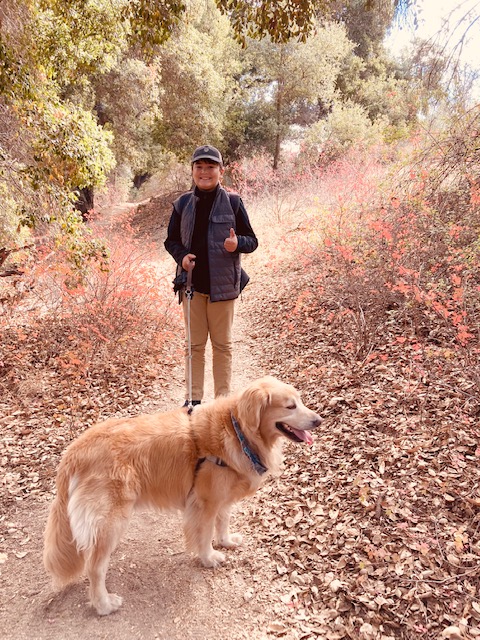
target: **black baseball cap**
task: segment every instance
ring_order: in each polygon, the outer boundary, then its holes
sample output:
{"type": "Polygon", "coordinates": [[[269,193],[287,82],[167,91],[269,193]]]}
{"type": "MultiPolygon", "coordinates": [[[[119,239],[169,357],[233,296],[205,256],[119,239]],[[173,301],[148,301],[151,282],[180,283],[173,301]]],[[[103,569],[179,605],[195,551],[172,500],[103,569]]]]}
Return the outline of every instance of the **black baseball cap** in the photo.
{"type": "Polygon", "coordinates": [[[213,146],[207,145],[196,148],[192,156],[191,162],[192,164],[197,161],[202,159],[214,161],[223,167],[223,161],[222,156],[219,150],[213,146]]]}

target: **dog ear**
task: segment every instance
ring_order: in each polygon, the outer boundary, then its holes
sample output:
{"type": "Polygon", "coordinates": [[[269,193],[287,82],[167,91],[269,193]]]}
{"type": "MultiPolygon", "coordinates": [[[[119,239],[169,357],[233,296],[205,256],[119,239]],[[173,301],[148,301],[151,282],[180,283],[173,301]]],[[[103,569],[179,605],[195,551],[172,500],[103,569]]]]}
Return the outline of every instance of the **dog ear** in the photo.
{"type": "Polygon", "coordinates": [[[242,393],[237,404],[237,418],[242,428],[248,426],[256,430],[260,424],[264,410],[266,409],[270,402],[270,392],[268,386],[256,383],[253,383],[242,393]]]}

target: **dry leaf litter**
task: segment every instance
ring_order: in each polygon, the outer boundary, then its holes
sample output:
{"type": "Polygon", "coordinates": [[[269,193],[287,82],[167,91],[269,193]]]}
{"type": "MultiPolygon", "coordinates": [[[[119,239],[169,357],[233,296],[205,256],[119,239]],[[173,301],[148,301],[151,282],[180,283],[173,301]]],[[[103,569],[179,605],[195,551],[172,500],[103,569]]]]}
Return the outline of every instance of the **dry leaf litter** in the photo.
{"type": "MultiPolygon", "coordinates": [[[[287,443],[285,467],[278,477],[271,478],[256,497],[239,505],[235,522],[247,539],[245,548],[230,556],[227,567],[217,573],[217,580],[227,579],[231,570],[249,576],[242,600],[257,623],[258,638],[392,640],[396,638],[474,638],[480,636],[480,520],[478,390],[469,363],[453,358],[436,374],[435,361],[445,362],[445,346],[431,346],[431,371],[416,371],[413,353],[389,334],[377,350],[381,357],[353,359],[345,348],[345,329],[330,320],[312,286],[316,267],[271,271],[258,263],[256,277],[238,310],[247,326],[249,353],[259,373],[272,373],[300,388],[306,403],[324,418],[313,445],[307,448],[287,443]],[[311,303],[292,315],[299,290],[310,290],[311,303]]],[[[51,499],[55,470],[63,449],[82,429],[109,415],[129,415],[158,408],[169,396],[174,404],[182,371],[175,356],[166,354],[161,369],[145,362],[133,370],[97,372],[86,388],[62,377],[62,373],[46,366],[20,371],[15,360],[16,345],[8,342],[8,333],[3,336],[0,361],[0,497],[3,511],[0,520],[0,567],[12,553],[20,561],[28,553],[29,525],[11,520],[16,506],[24,500],[31,506],[51,499]]],[[[237,629],[225,638],[253,637],[237,629]]]]}

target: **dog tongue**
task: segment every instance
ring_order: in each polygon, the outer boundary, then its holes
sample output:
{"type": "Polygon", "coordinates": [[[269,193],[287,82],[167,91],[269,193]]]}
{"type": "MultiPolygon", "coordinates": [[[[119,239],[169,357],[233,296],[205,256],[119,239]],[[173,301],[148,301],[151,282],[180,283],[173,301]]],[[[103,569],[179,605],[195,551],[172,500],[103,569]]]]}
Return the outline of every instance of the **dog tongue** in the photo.
{"type": "Polygon", "coordinates": [[[313,438],[310,432],[309,431],[305,431],[297,430],[292,428],[292,430],[299,438],[305,442],[310,445],[313,443],[313,438]]]}

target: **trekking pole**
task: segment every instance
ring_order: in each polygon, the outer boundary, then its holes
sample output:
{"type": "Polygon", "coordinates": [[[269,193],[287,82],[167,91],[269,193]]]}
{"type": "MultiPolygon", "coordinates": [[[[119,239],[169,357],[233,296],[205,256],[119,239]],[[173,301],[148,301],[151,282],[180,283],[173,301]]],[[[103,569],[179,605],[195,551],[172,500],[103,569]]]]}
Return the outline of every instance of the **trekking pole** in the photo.
{"type": "Polygon", "coordinates": [[[187,270],[187,280],[185,292],[187,303],[187,320],[186,324],[187,342],[187,385],[188,395],[187,402],[188,412],[189,414],[193,411],[192,394],[192,356],[191,333],[191,302],[194,292],[192,284],[192,272],[193,268],[192,267],[187,270]]]}

